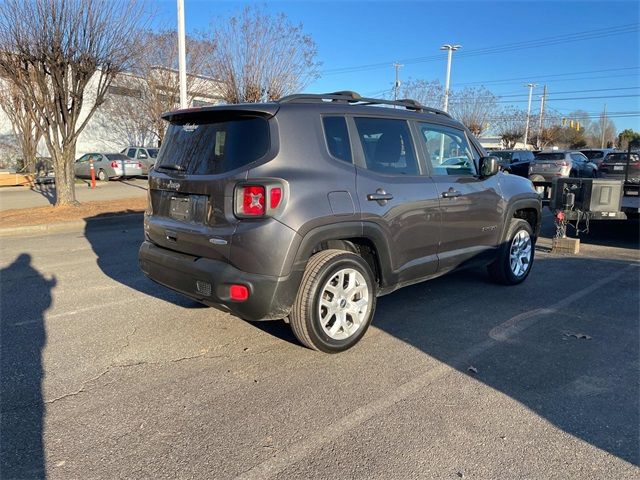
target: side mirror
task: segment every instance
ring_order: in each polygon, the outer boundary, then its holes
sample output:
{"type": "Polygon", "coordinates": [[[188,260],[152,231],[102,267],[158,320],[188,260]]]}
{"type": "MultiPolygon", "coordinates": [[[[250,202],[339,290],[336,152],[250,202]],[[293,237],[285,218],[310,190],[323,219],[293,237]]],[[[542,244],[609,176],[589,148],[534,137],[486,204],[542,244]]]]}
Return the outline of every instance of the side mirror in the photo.
{"type": "Polygon", "coordinates": [[[481,157],[479,162],[480,172],[481,177],[488,177],[496,174],[499,170],[499,165],[498,158],[494,156],[490,156],[486,157],[481,157]]]}

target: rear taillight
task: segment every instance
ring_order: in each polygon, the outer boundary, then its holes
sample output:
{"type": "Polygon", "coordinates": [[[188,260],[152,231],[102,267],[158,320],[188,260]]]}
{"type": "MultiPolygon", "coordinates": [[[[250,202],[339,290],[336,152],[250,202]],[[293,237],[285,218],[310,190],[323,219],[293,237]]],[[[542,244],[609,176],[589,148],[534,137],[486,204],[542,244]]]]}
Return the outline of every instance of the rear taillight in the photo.
{"type": "Polygon", "coordinates": [[[253,186],[246,186],[242,187],[242,209],[240,213],[247,216],[262,216],[266,213],[265,190],[264,186],[253,186]]]}
{"type": "Polygon", "coordinates": [[[119,166],[118,162],[114,161],[112,161],[110,165],[113,168],[118,168],[119,166]]]}
{"type": "Polygon", "coordinates": [[[143,167],[141,162],[138,162],[137,167],[138,165],[138,168],[142,169],[143,167]]]}
{"type": "Polygon", "coordinates": [[[279,187],[274,187],[269,190],[270,198],[269,200],[271,209],[276,209],[280,204],[282,197],[282,189],[279,187]]]}
{"type": "Polygon", "coordinates": [[[629,164],[629,168],[635,170],[640,170],[640,162],[634,162],[629,164]]]}
{"type": "Polygon", "coordinates": [[[277,182],[272,183],[268,182],[262,185],[239,185],[236,189],[235,193],[234,212],[236,216],[240,218],[269,216],[275,212],[283,203],[284,197],[284,188],[277,182]]]}

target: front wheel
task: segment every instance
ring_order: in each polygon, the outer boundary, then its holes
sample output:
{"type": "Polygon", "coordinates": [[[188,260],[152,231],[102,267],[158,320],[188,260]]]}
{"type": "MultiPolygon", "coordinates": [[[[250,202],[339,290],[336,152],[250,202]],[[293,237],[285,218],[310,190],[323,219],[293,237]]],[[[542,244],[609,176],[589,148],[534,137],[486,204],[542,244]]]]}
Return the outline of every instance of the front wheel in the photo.
{"type": "Polygon", "coordinates": [[[345,251],[332,249],[322,251],[312,256],[306,267],[300,287],[290,315],[290,322],[293,332],[300,342],[309,348],[329,353],[336,353],[349,349],[362,338],[370,324],[374,314],[376,302],[376,291],[374,277],[368,264],[358,255],[345,251]]]}
{"type": "Polygon", "coordinates": [[[532,227],[527,221],[515,218],[511,220],[505,239],[499,248],[499,252],[495,261],[489,265],[488,270],[491,279],[497,283],[508,285],[514,285],[523,282],[531,271],[534,258],[535,246],[532,227]]]}

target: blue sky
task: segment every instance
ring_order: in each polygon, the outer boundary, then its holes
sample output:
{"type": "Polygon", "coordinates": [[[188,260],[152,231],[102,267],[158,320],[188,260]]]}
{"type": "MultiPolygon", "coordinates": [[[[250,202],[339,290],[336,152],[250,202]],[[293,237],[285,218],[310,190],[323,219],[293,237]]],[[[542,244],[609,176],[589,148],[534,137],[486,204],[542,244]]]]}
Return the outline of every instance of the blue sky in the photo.
{"type": "MultiPolygon", "coordinates": [[[[527,92],[526,83],[537,83],[532,111],[537,111],[543,84],[547,84],[550,93],[547,106],[563,114],[580,108],[596,116],[606,104],[618,129],[631,128],[640,131],[640,52],[639,43],[640,3],[636,1],[621,2],[571,1],[528,2],[448,1],[367,1],[273,1],[261,4],[271,11],[284,13],[294,22],[303,24],[305,33],[311,35],[317,44],[322,76],[305,90],[316,92],[354,90],[367,95],[379,95],[392,87],[394,76],[393,62],[397,60],[406,65],[400,69],[401,81],[411,78],[444,81],[446,56],[438,48],[445,43],[461,44],[463,48],[454,54],[452,72],[452,89],[470,85],[484,85],[497,95],[506,95],[499,101],[526,108],[527,92]],[[492,54],[470,53],[485,48],[532,41],[546,38],[545,45],[532,48],[507,48],[492,54]],[[336,71],[348,67],[363,67],[351,72],[336,71]],[[620,112],[633,112],[633,116],[623,116],[620,112]],[[365,67],[373,64],[383,64],[378,67],[365,67]],[[574,97],[608,97],[576,99],[574,97]]],[[[207,29],[241,9],[247,3],[216,0],[185,0],[186,31],[207,29]]],[[[161,0],[156,3],[158,18],[155,23],[175,27],[176,0],[161,0]]]]}

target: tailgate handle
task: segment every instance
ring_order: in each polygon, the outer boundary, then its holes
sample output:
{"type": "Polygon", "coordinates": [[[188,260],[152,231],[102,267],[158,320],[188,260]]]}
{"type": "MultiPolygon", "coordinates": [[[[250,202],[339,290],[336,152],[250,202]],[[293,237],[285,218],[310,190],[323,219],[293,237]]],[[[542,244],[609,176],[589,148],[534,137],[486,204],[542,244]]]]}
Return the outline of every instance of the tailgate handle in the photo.
{"type": "Polygon", "coordinates": [[[177,241],[177,232],[169,230],[165,230],[165,234],[166,238],[168,241],[176,243],[177,241]]]}

